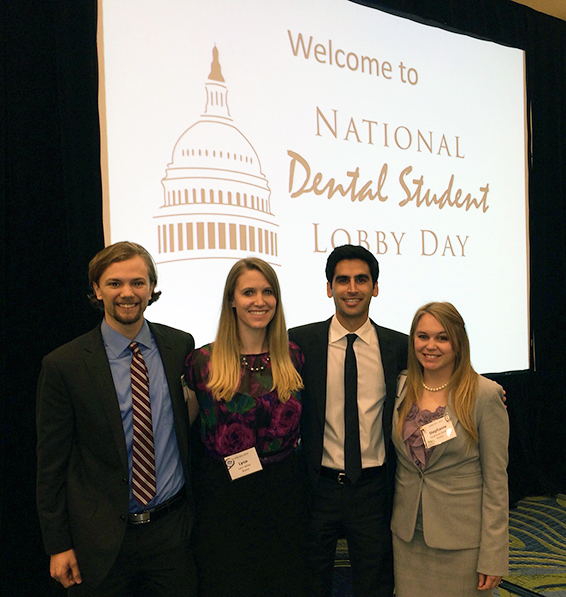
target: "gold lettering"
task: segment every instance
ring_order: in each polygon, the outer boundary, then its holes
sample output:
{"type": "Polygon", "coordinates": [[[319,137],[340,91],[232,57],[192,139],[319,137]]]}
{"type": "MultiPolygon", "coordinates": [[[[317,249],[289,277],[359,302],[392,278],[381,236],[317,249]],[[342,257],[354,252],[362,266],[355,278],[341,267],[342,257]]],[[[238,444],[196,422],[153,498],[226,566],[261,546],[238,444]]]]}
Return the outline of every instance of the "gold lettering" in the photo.
{"type": "Polygon", "coordinates": [[[467,235],[463,243],[459,235],[456,235],[457,238],[460,244],[462,251],[462,257],[465,257],[464,250],[465,245],[469,237],[467,235]]]}
{"type": "Polygon", "coordinates": [[[464,155],[460,155],[459,152],[459,137],[457,136],[455,137],[456,141],[456,158],[462,158],[462,159],[466,156],[464,155]]]}
{"type": "Polygon", "coordinates": [[[387,251],[388,247],[386,242],[385,241],[385,233],[381,231],[376,231],[377,243],[377,248],[376,250],[377,254],[383,254],[387,253],[387,251]],[[384,248],[382,249],[382,244],[384,248]]]}
{"type": "Polygon", "coordinates": [[[404,231],[401,235],[401,238],[398,240],[394,232],[391,232],[392,235],[396,243],[397,247],[397,255],[400,255],[400,245],[402,240],[405,235],[404,231]]]}
{"type": "Polygon", "coordinates": [[[332,110],[334,113],[334,128],[333,128],[320,110],[318,105],[316,109],[317,113],[317,131],[316,136],[322,136],[320,132],[320,123],[319,116],[323,120],[326,125],[335,138],[337,138],[337,110],[332,110]]]}
{"type": "Polygon", "coordinates": [[[295,165],[297,161],[302,165],[306,173],[306,177],[304,182],[301,188],[297,192],[290,194],[293,198],[301,195],[310,179],[310,166],[300,155],[295,153],[291,151],[288,151],[288,155],[292,158],[290,166],[289,187],[289,191],[290,193],[293,187],[295,169],[295,165]]]}
{"type": "Polygon", "coordinates": [[[411,145],[412,141],[412,137],[410,132],[408,128],[403,126],[399,126],[395,131],[394,137],[396,145],[401,149],[405,150],[408,149],[411,145]],[[401,129],[407,132],[408,138],[408,143],[406,147],[401,146],[398,139],[398,133],[401,129]]]}
{"type": "Polygon", "coordinates": [[[378,123],[375,121],[371,121],[363,119],[362,120],[363,123],[368,123],[368,144],[373,144],[372,139],[372,131],[371,124],[375,124],[377,126],[378,123]]]}
{"type": "MultiPolygon", "coordinates": [[[[402,187],[406,194],[406,199],[402,200],[399,204],[399,206],[403,207],[410,201],[414,200],[415,195],[411,195],[410,191],[404,180],[405,176],[409,174],[412,170],[411,166],[406,167],[400,174],[399,181],[402,187]]],[[[417,191],[420,192],[420,186],[417,191]]],[[[422,176],[421,178],[421,186],[422,184],[422,176]]],[[[415,179],[412,183],[416,183],[415,179]]],[[[415,194],[418,193],[415,190],[415,194]]]]}
{"type": "Polygon", "coordinates": [[[292,52],[293,52],[294,56],[298,56],[299,46],[303,47],[302,48],[304,57],[308,60],[310,53],[310,49],[312,44],[313,38],[311,35],[309,39],[308,48],[306,48],[304,43],[302,34],[299,32],[296,45],[293,44],[293,39],[290,30],[288,30],[288,35],[290,40],[292,52]]]}
{"type": "Polygon", "coordinates": [[[332,233],[331,238],[331,242],[333,249],[337,246],[341,245],[344,244],[351,244],[351,239],[350,235],[346,230],[342,229],[337,229],[332,233]],[[338,232],[342,232],[345,234],[347,241],[346,243],[342,241],[337,245],[335,242],[335,236],[338,232]]]}
{"type": "Polygon", "coordinates": [[[424,256],[429,256],[434,255],[438,247],[438,240],[435,233],[429,230],[421,230],[422,247],[422,251],[421,255],[424,256]],[[425,250],[425,233],[431,234],[434,239],[434,249],[431,253],[427,253],[425,250]]]}
{"type": "MultiPolygon", "coordinates": [[[[362,246],[378,255],[382,255],[390,252],[390,244],[387,239],[387,232],[375,230],[373,231],[361,229],[349,230],[341,227],[327,233],[323,226],[317,223],[313,223],[314,231],[314,253],[327,253],[327,244],[331,244],[332,248],[344,243],[351,243],[352,239],[356,239],[357,245],[362,246]],[[322,236],[325,240],[321,244],[320,239],[322,236]],[[370,237],[371,233],[375,233],[375,237],[370,237]],[[375,245],[371,244],[375,241],[375,245]]],[[[401,256],[401,244],[406,232],[397,233],[391,232],[393,238],[397,247],[396,254],[401,256]]]]}
{"type": "Polygon", "coordinates": [[[370,250],[370,248],[369,244],[367,240],[367,231],[363,230],[358,230],[358,245],[361,246],[365,246],[366,250],[370,250]]]}
{"type": "Polygon", "coordinates": [[[487,185],[484,187],[480,187],[480,191],[484,192],[482,198],[478,204],[475,199],[472,199],[472,202],[466,207],[466,211],[468,211],[469,207],[473,204],[479,209],[481,205],[483,209],[484,214],[486,212],[489,207],[487,205],[487,195],[489,191],[489,184],[485,184],[487,185]]]}
{"type": "Polygon", "coordinates": [[[451,155],[448,146],[445,136],[446,135],[442,135],[441,141],[440,143],[439,150],[437,155],[440,155],[442,149],[445,149],[447,154],[450,158],[451,155]]]}
{"type": "Polygon", "coordinates": [[[378,199],[383,202],[389,198],[381,193],[386,180],[387,172],[387,164],[383,164],[378,181],[377,189],[375,193],[370,189],[374,182],[371,180],[367,181],[358,192],[356,189],[359,177],[359,166],[353,171],[346,172],[346,174],[351,180],[347,187],[339,183],[333,178],[329,178],[327,183],[323,185],[323,176],[320,172],[315,175],[309,188],[311,170],[307,161],[298,154],[288,149],[288,154],[291,158],[289,177],[289,191],[293,199],[305,193],[313,192],[316,195],[322,195],[327,194],[327,198],[330,199],[338,192],[342,197],[350,196],[350,201],[362,201],[367,198],[371,200],[378,199]],[[295,181],[295,172],[297,163],[302,166],[305,177],[301,185],[297,190],[293,190],[295,181]]]}
{"type": "Polygon", "coordinates": [[[317,253],[324,253],[328,250],[326,248],[322,250],[318,248],[318,228],[319,224],[317,223],[313,223],[314,229],[314,243],[315,247],[314,252],[317,253]]]}
{"type": "Polygon", "coordinates": [[[445,244],[443,254],[442,252],[442,256],[445,256],[447,250],[451,250],[450,251],[452,254],[452,256],[455,256],[449,236],[447,236],[445,244]]]}
{"type": "Polygon", "coordinates": [[[364,67],[364,63],[368,62],[369,68],[368,74],[372,74],[372,64],[375,64],[376,68],[376,74],[379,75],[379,63],[376,58],[371,58],[366,56],[362,56],[361,64],[362,68],[361,67],[362,72],[365,72],[364,67]]]}
{"type": "Polygon", "coordinates": [[[358,63],[359,65],[358,57],[355,53],[349,52],[346,58],[347,65],[350,70],[355,71],[358,69],[358,63]],[[350,57],[353,57],[355,60],[355,65],[353,68],[350,64],[350,57]]]}
{"type": "Polygon", "coordinates": [[[421,148],[420,141],[422,140],[424,144],[431,154],[432,154],[432,141],[433,143],[432,136],[433,135],[432,131],[429,131],[429,142],[426,141],[420,130],[418,130],[418,137],[417,141],[418,143],[418,147],[417,151],[421,153],[421,148]]]}
{"type": "Polygon", "coordinates": [[[420,207],[423,203],[428,207],[432,205],[438,205],[439,209],[443,209],[447,205],[451,207],[461,208],[464,207],[467,212],[472,206],[482,210],[484,214],[490,208],[487,204],[487,197],[489,190],[489,184],[479,189],[483,194],[480,200],[475,198],[469,193],[462,198],[463,193],[462,189],[458,189],[453,200],[451,196],[454,179],[454,175],[451,175],[448,186],[440,196],[431,193],[431,189],[426,189],[423,196],[424,176],[411,180],[415,187],[413,193],[404,178],[411,173],[413,167],[409,166],[400,172],[399,181],[401,187],[405,193],[405,197],[399,202],[399,206],[403,207],[411,201],[415,201],[417,207],[420,207]]]}
{"type": "MultiPolygon", "coordinates": [[[[340,68],[348,67],[351,71],[360,71],[365,74],[380,76],[380,62],[377,58],[358,54],[354,52],[348,52],[341,49],[333,50],[332,40],[328,39],[328,47],[320,43],[315,43],[312,55],[318,63],[333,65],[334,63],[340,68]]],[[[290,42],[292,54],[297,58],[300,53],[302,57],[307,60],[311,58],[311,49],[313,46],[313,36],[309,37],[307,45],[305,42],[306,38],[300,32],[294,40],[292,31],[288,30],[288,35],[290,42]]],[[[381,66],[381,74],[386,79],[391,80],[392,67],[390,62],[382,61],[381,66]]],[[[415,72],[414,69],[409,70],[415,72]]]]}
{"type": "Polygon", "coordinates": [[[355,135],[358,142],[359,143],[361,142],[355,125],[353,117],[352,119],[351,117],[350,121],[346,135],[345,140],[349,140],[347,139],[352,131],[355,135]]]}
{"type": "Polygon", "coordinates": [[[327,60],[319,58],[321,56],[324,58],[326,57],[326,48],[321,44],[316,44],[314,48],[314,52],[315,58],[318,62],[325,64],[327,60]]]}

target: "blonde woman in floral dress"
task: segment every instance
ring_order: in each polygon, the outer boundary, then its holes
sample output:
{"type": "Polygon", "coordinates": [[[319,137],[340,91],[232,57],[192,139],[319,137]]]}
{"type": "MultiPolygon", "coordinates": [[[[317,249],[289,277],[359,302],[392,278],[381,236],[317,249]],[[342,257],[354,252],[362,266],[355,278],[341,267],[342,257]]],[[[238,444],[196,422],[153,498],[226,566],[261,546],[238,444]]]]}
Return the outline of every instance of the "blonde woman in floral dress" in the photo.
{"type": "Polygon", "coordinates": [[[189,403],[198,403],[198,427],[203,445],[204,455],[195,466],[194,479],[197,513],[194,547],[201,596],[292,597],[304,595],[305,567],[305,505],[301,472],[295,448],[298,444],[302,381],[300,375],[303,357],[298,347],[288,340],[277,275],[268,263],[256,258],[239,260],[232,268],[226,281],[216,341],[193,352],[187,360],[185,382],[189,389],[189,403]]]}

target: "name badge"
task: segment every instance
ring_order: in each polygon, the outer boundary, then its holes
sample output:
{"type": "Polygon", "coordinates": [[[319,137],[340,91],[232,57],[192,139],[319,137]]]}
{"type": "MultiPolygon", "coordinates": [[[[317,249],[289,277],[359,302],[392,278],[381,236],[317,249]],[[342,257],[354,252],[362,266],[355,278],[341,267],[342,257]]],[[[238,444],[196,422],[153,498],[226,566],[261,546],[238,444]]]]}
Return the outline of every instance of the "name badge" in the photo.
{"type": "Polygon", "coordinates": [[[259,471],[263,468],[258,456],[256,448],[251,448],[224,458],[225,465],[232,481],[259,471]]]}
{"type": "Polygon", "coordinates": [[[449,414],[444,415],[446,416],[420,427],[420,429],[424,444],[427,449],[439,445],[456,437],[456,433],[449,414]]]}

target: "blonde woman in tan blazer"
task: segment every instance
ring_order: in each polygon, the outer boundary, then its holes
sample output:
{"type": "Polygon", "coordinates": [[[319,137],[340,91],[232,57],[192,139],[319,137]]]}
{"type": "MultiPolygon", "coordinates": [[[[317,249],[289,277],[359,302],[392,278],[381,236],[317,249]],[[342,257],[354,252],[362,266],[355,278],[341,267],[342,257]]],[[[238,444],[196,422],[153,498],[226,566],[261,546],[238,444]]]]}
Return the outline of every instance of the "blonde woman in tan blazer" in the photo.
{"type": "Polygon", "coordinates": [[[392,523],[396,593],[397,597],[465,597],[490,595],[508,570],[508,525],[507,452],[509,428],[501,387],[476,373],[471,366],[469,344],[463,320],[451,303],[429,303],[417,311],[411,326],[407,373],[400,376],[393,422],[393,439],[398,458],[392,523]]]}

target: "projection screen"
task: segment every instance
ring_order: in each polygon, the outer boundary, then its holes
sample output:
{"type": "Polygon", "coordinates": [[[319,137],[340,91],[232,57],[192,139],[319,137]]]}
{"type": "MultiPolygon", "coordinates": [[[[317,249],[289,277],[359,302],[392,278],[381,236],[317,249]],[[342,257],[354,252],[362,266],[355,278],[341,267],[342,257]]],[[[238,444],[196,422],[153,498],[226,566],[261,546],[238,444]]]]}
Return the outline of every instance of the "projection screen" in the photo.
{"type": "Polygon", "coordinates": [[[281,283],[288,326],[329,318],[335,310],[326,293],[325,262],[333,247],[346,243],[361,244],[374,253],[380,263],[379,294],[372,302],[370,317],[382,325],[407,332],[415,309],[433,299],[453,302],[466,320],[475,368],[481,372],[502,372],[529,368],[527,165],[524,54],[521,50],[430,27],[343,0],[207,0],[99,0],[100,95],[106,241],[132,240],[146,246],[157,262],[163,297],[145,313],[149,319],[191,331],[199,346],[214,339],[226,273],[237,259],[253,254],[273,264],[281,283]]]}

